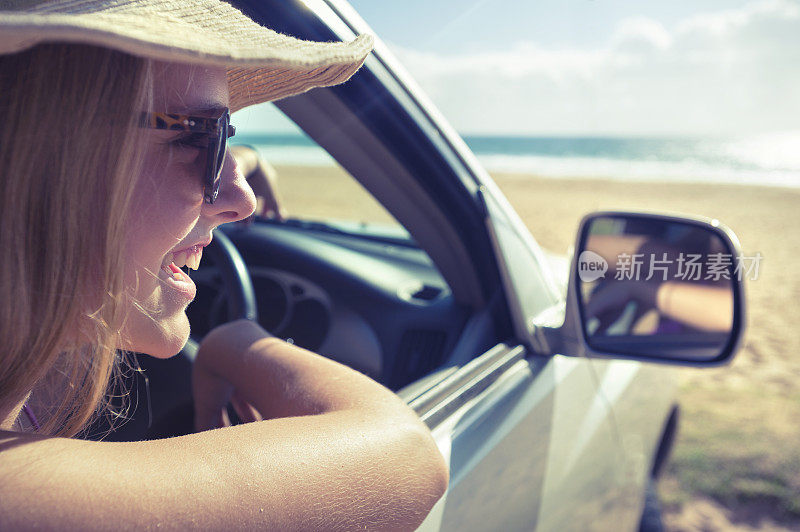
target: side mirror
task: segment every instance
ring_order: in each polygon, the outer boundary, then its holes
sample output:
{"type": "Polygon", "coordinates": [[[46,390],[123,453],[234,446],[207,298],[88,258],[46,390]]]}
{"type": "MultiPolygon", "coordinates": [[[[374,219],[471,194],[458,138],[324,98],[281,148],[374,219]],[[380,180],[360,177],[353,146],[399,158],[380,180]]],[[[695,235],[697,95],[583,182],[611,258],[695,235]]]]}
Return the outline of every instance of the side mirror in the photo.
{"type": "Polygon", "coordinates": [[[744,330],[744,305],[743,278],[752,273],[752,264],[745,264],[735,235],[718,221],[653,214],[616,212],[606,212],[587,215],[581,223],[573,259],[568,294],[565,323],[561,330],[563,354],[601,356],[700,366],[718,365],[729,361],[738,348],[744,330]]]}

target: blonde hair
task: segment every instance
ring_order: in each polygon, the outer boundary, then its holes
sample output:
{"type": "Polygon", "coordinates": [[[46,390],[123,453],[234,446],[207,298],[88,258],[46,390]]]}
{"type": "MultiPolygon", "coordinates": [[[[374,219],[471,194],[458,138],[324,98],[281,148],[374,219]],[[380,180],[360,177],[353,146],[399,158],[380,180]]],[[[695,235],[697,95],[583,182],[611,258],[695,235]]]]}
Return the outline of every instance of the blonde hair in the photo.
{"type": "Polygon", "coordinates": [[[138,111],[148,108],[152,95],[152,62],[108,49],[83,45],[47,44],[0,58],[0,250],[0,409],[8,409],[23,399],[30,390],[46,381],[49,390],[58,390],[45,412],[36,411],[42,420],[42,433],[75,436],[104,404],[110,380],[119,362],[120,329],[125,317],[123,301],[124,279],[123,249],[125,225],[142,145],[138,111]]]}

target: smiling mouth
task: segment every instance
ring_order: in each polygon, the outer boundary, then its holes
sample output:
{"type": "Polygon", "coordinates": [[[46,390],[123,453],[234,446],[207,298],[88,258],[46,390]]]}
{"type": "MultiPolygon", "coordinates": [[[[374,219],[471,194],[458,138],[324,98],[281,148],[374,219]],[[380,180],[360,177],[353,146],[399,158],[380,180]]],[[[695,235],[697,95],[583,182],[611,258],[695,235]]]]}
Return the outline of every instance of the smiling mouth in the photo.
{"type": "Polygon", "coordinates": [[[198,244],[166,255],[161,267],[168,275],[173,277],[177,280],[183,280],[185,273],[180,269],[185,266],[189,269],[198,270],[202,256],[203,245],[198,244]]]}

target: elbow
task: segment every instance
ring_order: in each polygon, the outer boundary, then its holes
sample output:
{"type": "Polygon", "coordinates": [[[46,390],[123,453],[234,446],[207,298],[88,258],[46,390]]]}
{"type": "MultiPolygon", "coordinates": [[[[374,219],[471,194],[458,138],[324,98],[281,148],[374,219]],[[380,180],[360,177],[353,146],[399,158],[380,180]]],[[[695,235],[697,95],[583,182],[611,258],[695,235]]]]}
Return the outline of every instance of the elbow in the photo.
{"type": "Polygon", "coordinates": [[[449,469],[447,464],[427,427],[416,418],[410,423],[392,427],[392,437],[391,470],[383,469],[381,485],[371,496],[380,504],[370,505],[371,510],[365,521],[356,526],[385,530],[416,530],[428,516],[433,508],[446,492],[449,481],[449,469]]]}
{"type": "Polygon", "coordinates": [[[427,427],[423,426],[415,431],[414,440],[416,461],[415,468],[418,481],[417,489],[418,495],[417,501],[419,512],[419,521],[415,527],[421,523],[433,507],[443,496],[448,489],[450,473],[448,463],[440,451],[427,427]]]}
{"type": "Polygon", "coordinates": [[[409,417],[408,422],[392,423],[371,423],[371,428],[382,442],[370,441],[368,445],[369,460],[363,461],[364,455],[359,456],[357,460],[360,464],[353,481],[346,484],[345,490],[348,496],[341,500],[343,504],[340,508],[343,526],[328,526],[327,529],[349,529],[414,530],[420,526],[447,490],[449,481],[449,468],[427,427],[417,419],[409,417]]]}
{"type": "Polygon", "coordinates": [[[444,495],[448,488],[450,475],[449,466],[443,455],[441,454],[432,437],[428,436],[433,444],[433,448],[431,451],[432,456],[431,460],[430,479],[432,493],[435,495],[435,500],[437,501],[444,495]]]}

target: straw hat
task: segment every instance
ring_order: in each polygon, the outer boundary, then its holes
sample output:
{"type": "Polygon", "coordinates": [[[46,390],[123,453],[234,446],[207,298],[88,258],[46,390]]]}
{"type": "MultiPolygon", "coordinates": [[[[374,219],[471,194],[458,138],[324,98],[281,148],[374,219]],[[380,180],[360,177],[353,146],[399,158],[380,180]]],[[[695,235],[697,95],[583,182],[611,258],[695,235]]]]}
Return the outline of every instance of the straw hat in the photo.
{"type": "Polygon", "coordinates": [[[362,35],[350,42],[325,43],[304,41],[283,35],[261,26],[227,3],[217,0],[0,0],[0,54],[15,53],[45,42],[65,42],[97,45],[115,49],[138,56],[166,61],[226,67],[228,72],[231,112],[254,104],[302,93],[314,87],[335,85],[344,82],[359,68],[372,48],[372,36],[362,35]]]}

